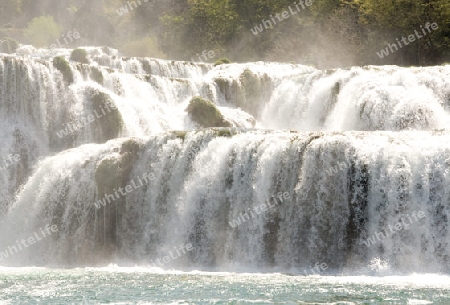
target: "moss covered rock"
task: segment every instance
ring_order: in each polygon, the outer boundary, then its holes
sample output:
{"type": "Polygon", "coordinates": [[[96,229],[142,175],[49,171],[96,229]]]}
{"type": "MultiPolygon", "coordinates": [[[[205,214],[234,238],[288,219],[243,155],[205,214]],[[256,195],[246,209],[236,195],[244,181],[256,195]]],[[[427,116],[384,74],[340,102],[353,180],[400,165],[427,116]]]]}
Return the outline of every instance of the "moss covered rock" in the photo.
{"type": "Polygon", "coordinates": [[[244,109],[243,105],[245,105],[245,88],[242,87],[239,81],[232,79],[221,78],[219,77],[214,80],[217,85],[219,92],[223,94],[226,100],[230,102],[235,105],[244,109]]]}
{"type": "Polygon", "coordinates": [[[237,99],[236,101],[239,107],[255,116],[259,116],[260,113],[263,107],[262,101],[266,99],[269,93],[269,85],[270,81],[267,75],[259,76],[248,69],[245,69],[240,77],[240,82],[244,92],[244,101],[241,99],[237,99]]]}
{"type": "Polygon", "coordinates": [[[113,54],[113,50],[109,47],[108,46],[104,46],[101,48],[104,54],[105,53],[107,55],[111,56],[113,54]]]}
{"type": "Polygon", "coordinates": [[[122,143],[119,155],[109,155],[99,161],[95,173],[95,180],[98,190],[96,200],[100,201],[96,206],[97,208],[95,217],[102,220],[95,223],[97,226],[96,234],[97,246],[97,251],[103,252],[105,256],[113,253],[117,244],[117,233],[120,226],[117,216],[127,212],[126,205],[127,198],[120,193],[119,188],[124,188],[132,183],[135,177],[130,177],[131,172],[136,161],[137,161],[141,145],[132,138],[122,143]]]}
{"type": "Polygon", "coordinates": [[[264,74],[260,76],[254,73],[249,69],[245,69],[240,75],[239,79],[228,79],[219,77],[214,79],[219,92],[224,95],[225,99],[235,106],[240,108],[249,113],[255,117],[259,117],[262,111],[265,101],[270,97],[271,91],[271,81],[268,75],[264,74]]]}
{"type": "Polygon", "coordinates": [[[245,88],[246,98],[251,97],[256,95],[260,93],[261,87],[261,81],[259,77],[250,70],[249,69],[245,69],[241,75],[240,80],[244,88],[245,88]]]}
{"type": "Polygon", "coordinates": [[[236,130],[229,128],[219,128],[214,130],[217,136],[220,137],[227,137],[229,138],[237,134],[236,130]]]}
{"type": "Polygon", "coordinates": [[[188,107],[186,110],[190,116],[193,121],[206,128],[211,127],[231,127],[232,125],[230,122],[226,121],[221,113],[218,109],[212,102],[207,100],[200,97],[193,97],[190,102],[188,107]]]}
{"type": "Polygon", "coordinates": [[[130,139],[122,143],[119,157],[111,158],[113,157],[108,157],[101,160],[96,169],[95,176],[95,180],[100,194],[114,194],[114,189],[118,189],[118,187],[126,185],[130,177],[130,173],[138,157],[139,152],[142,147],[140,143],[133,139],[130,139]]]}
{"type": "Polygon", "coordinates": [[[226,94],[228,90],[229,86],[229,81],[227,79],[221,78],[220,77],[215,79],[214,80],[218,87],[220,92],[224,94],[226,94]]]}
{"type": "Polygon", "coordinates": [[[139,152],[142,147],[140,143],[133,139],[130,139],[122,143],[120,150],[120,156],[115,158],[106,158],[100,161],[96,169],[95,176],[95,180],[100,194],[112,194],[116,188],[126,185],[130,177],[130,173],[138,157],[139,152]]]}
{"type": "Polygon", "coordinates": [[[220,58],[222,59],[217,60],[214,65],[215,66],[216,66],[224,64],[229,64],[232,62],[227,58],[220,58]]]}
{"type": "Polygon", "coordinates": [[[7,53],[9,54],[14,53],[19,46],[19,43],[13,39],[8,37],[5,37],[0,43],[0,53],[7,53]]]}
{"type": "Polygon", "coordinates": [[[108,94],[92,88],[89,92],[89,98],[92,106],[93,113],[95,117],[93,124],[95,124],[93,129],[97,131],[94,141],[98,143],[102,143],[107,141],[111,139],[117,138],[121,133],[123,125],[124,125],[122,117],[114,102],[108,94]]]}
{"type": "Polygon", "coordinates": [[[69,84],[73,83],[73,76],[72,71],[69,64],[64,57],[60,56],[53,58],[53,66],[61,72],[63,76],[63,79],[69,84]]]}
{"type": "Polygon", "coordinates": [[[87,64],[89,63],[87,51],[83,49],[74,49],[71,54],[70,59],[70,60],[85,64],[87,64]]]}
{"type": "Polygon", "coordinates": [[[90,78],[101,85],[103,85],[103,75],[101,71],[96,67],[91,67],[90,74],[90,78]]]}
{"type": "MultiPolygon", "coordinates": [[[[337,103],[339,94],[340,94],[341,88],[341,86],[339,82],[336,82],[332,89],[331,94],[331,105],[329,106],[333,106],[337,103]]],[[[329,110],[331,110],[330,108],[329,110]]]]}
{"type": "Polygon", "coordinates": [[[173,134],[175,137],[184,141],[187,134],[187,131],[174,131],[173,134]]]}
{"type": "Polygon", "coordinates": [[[339,95],[340,93],[341,87],[339,82],[336,82],[332,89],[332,95],[335,96],[339,95]]]}

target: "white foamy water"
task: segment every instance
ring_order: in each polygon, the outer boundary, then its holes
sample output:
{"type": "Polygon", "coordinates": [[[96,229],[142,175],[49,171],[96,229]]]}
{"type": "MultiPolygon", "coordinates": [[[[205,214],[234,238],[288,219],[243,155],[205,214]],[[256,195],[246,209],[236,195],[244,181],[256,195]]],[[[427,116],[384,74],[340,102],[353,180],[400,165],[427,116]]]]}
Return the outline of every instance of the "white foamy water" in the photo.
{"type": "Polygon", "coordinates": [[[297,303],[306,304],[343,304],[342,298],[346,299],[345,304],[377,303],[406,304],[446,304],[449,300],[450,280],[447,276],[431,275],[415,275],[395,277],[299,276],[289,276],[281,274],[210,273],[193,271],[187,272],[173,271],[159,272],[143,267],[133,267],[129,268],[111,266],[102,268],[82,268],[67,270],[36,268],[1,269],[0,280],[15,281],[2,289],[0,299],[1,303],[19,302],[24,305],[42,302],[50,304],[220,304],[227,302],[235,302],[239,304],[272,304],[276,303],[291,304],[297,303]]]}
{"type": "MultiPolygon", "coordinates": [[[[408,292],[416,283],[407,281],[418,278],[425,283],[439,282],[450,271],[449,204],[450,135],[449,131],[450,67],[407,68],[370,66],[324,71],[307,66],[261,62],[218,66],[144,58],[122,58],[117,50],[87,47],[91,64],[83,65],[69,61],[74,80],[70,85],[52,63],[52,57],[59,55],[69,59],[71,50],[38,50],[24,45],[16,55],[0,55],[0,78],[1,156],[20,155],[20,161],[1,171],[0,266],[94,267],[115,263],[121,266],[154,266],[161,282],[171,277],[164,270],[189,270],[309,274],[316,264],[327,264],[322,276],[306,277],[322,291],[331,285],[323,302],[331,304],[338,302],[339,279],[352,287],[352,293],[365,286],[364,295],[370,295],[370,285],[380,290],[379,275],[408,292]],[[191,120],[185,109],[194,95],[211,100],[234,127],[203,129],[191,120]],[[57,231],[33,244],[18,246],[49,226],[57,226],[57,231]],[[133,183],[151,173],[154,178],[137,186],[133,183]],[[109,196],[115,199],[98,208],[94,204],[109,196]]],[[[398,297],[401,304],[426,304],[440,287],[431,287],[421,296],[398,297]]],[[[257,304],[269,292],[258,290],[257,304]]],[[[284,275],[280,286],[291,284],[284,275]]],[[[394,288],[385,296],[394,298],[394,288]]],[[[190,301],[166,299],[169,303],[190,301]]],[[[81,269],[87,273],[105,271],[81,269]]]]}

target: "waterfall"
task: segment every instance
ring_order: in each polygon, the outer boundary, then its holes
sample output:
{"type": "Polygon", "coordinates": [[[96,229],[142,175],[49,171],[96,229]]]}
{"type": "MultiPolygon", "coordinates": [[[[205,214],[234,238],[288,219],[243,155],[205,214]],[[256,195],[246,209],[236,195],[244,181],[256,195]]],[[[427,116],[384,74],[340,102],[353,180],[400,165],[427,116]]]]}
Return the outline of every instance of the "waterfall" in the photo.
{"type": "Polygon", "coordinates": [[[450,204],[450,134],[448,130],[450,115],[450,67],[407,68],[369,66],[323,71],[308,66],[263,62],[214,66],[209,64],[171,61],[147,58],[123,58],[115,49],[87,47],[90,64],[81,64],[69,60],[71,50],[41,50],[23,45],[14,55],[0,54],[0,114],[3,127],[0,132],[4,143],[0,151],[9,166],[0,171],[0,180],[3,184],[0,220],[0,254],[10,247],[20,247],[20,241],[51,227],[58,229],[37,242],[1,261],[0,265],[28,265],[89,266],[118,262],[122,264],[153,264],[155,260],[177,252],[165,266],[183,268],[301,270],[317,263],[326,263],[330,270],[345,272],[367,272],[374,260],[382,260],[393,270],[401,272],[450,272],[450,204]],[[194,95],[210,100],[233,126],[229,128],[201,128],[185,110],[194,95]],[[51,62],[54,56],[63,56],[68,60],[73,79],[71,84],[51,62]],[[192,245],[192,250],[181,253],[180,245],[192,245]]]}

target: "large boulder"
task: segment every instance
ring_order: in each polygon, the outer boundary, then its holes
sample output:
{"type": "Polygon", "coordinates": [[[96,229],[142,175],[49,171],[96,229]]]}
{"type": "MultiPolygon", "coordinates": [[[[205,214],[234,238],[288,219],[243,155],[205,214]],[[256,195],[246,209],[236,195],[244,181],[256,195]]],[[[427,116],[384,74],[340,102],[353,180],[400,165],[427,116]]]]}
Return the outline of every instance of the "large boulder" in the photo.
{"type": "Polygon", "coordinates": [[[8,37],[3,38],[5,39],[0,39],[0,53],[8,53],[10,54],[15,53],[16,49],[19,47],[19,43],[13,39],[8,37]]]}
{"type": "Polygon", "coordinates": [[[78,62],[84,64],[89,64],[88,55],[87,51],[83,49],[79,48],[80,49],[74,49],[71,54],[70,59],[70,60],[78,62]]]}
{"type": "Polygon", "coordinates": [[[73,77],[72,71],[70,65],[67,61],[63,56],[59,56],[54,58],[53,59],[53,66],[62,73],[64,81],[68,84],[72,84],[74,80],[73,77]]]}
{"type": "Polygon", "coordinates": [[[197,123],[201,126],[206,128],[211,127],[232,127],[233,125],[227,121],[217,107],[212,102],[207,100],[200,97],[193,97],[190,102],[186,110],[193,121],[197,123]]]}

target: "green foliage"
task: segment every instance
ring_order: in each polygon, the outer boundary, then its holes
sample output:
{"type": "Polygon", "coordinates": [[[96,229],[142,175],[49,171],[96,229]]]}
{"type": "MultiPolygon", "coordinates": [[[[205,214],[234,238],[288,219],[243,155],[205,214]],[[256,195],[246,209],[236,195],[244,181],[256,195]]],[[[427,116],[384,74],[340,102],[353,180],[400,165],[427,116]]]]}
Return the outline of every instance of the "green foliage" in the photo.
{"type": "Polygon", "coordinates": [[[156,38],[147,37],[143,37],[133,41],[128,42],[123,46],[123,50],[127,56],[143,57],[148,57],[165,58],[165,54],[160,51],[156,38]]]}
{"type": "Polygon", "coordinates": [[[189,0],[175,1],[159,0],[142,2],[139,7],[120,17],[116,11],[127,3],[121,0],[99,1],[72,0],[55,2],[51,10],[54,18],[60,22],[60,28],[50,16],[35,17],[43,14],[50,0],[8,0],[0,5],[0,23],[0,38],[9,37],[38,46],[54,44],[60,36],[59,28],[66,30],[78,29],[86,44],[109,45],[122,51],[128,56],[144,56],[188,60],[205,50],[214,50],[218,57],[226,55],[237,61],[270,60],[289,62],[293,60],[303,64],[313,64],[319,68],[329,68],[348,65],[395,64],[407,66],[434,65],[450,60],[450,0],[312,0],[312,5],[294,14],[256,35],[251,31],[264,20],[272,22],[277,14],[294,9],[296,4],[300,6],[299,1],[285,0],[189,0]],[[382,59],[377,56],[376,52],[396,42],[396,38],[406,37],[421,29],[427,22],[439,24],[439,29],[382,59]],[[29,21],[28,27],[24,29],[17,28],[29,21]]]}
{"type": "Polygon", "coordinates": [[[231,123],[225,120],[223,116],[214,104],[210,101],[204,99],[200,97],[193,97],[190,102],[186,110],[190,116],[193,121],[206,128],[209,127],[232,127],[231,123]]]}
{"type": "MultiPolygon", "coordinates": [[[[160,19],[162,26],[163,30],[160,35],[161,46],[164,52],[166,52],[169,54],[186,59],[190,58],[190,54],[186,54],[186,47],[181,44],[180,42],[186,39],[187,32],[185,27],[186,22],[183,16],[179,16],[163,15],[160,19]]],[[[191,54],[195,54],[193,51],[191,54]]]]}
{"type": "MultiPolygon", "coordinates": [[[[446,0],[419,0],[415,1],[405,0],[392,1],[388,0],[355,0],[349,1],[345,4],[352,5],[358,10],[361,24],[371,28],[372,37],[374,37],[373,43],[370,48],[380,49],[388,43],[395,43],[396,38],[406,37],[412,34],[416,31],[421,32],[421,26],[425,26],[427,22],[431,23],[435,22],[439,25],[439,29],[430,33],[423,39],[418,40],[408,48],[402,49],[404,61],[399,63],[407,66],[412,65],[423,65],[436,64],[444,60],[445,55],[450,49],[450,40],[445,37],[450,37],[450,28],[447,26],[450,21],[450,3],[446,0]]],[[[389,59],[393,60],[393,56],[389,59]]]]}
{"type": "Polygon", "coordinates": [[[238,33],[240,27],[238,15],[234,9],[235,5],[231,1],[217,0],[188,0],[188,9],[179,15],[167,14],[161,18],[164,28],[161,39],[164,42],[162,46],[164,51],[172,53],[174,51],[184,59],[190,59],[192,55],[207,49],[221,50],[226,45],[231,42],[238,33]],[[173,51],[172,47],[178,47],[173,51]]]}
{"type": "Polygon", "coordinates": [[[328,60],[332,65],[375,64],[429,65],[439,63],[450,58],[450,11],[450,2],[446,0],[397,0],[313,0],[311,6],[304,8],[298,14],[292,15],[256,36],[249,33],[251,29],[279,13],[295,7],[293,1],[287,0],[190,0],[185,2],[183,10],[169,10],[161,20],[164,25],[161,34],[164,42],[162,46],[169,56],[188,58],[201,50],[215,48],[241,60],[250,60],[273,59],[286,61],[308,58],[308,64],[314,63],[323,67],[328,60]],[[376,52],[385,47],[387,43],[395,43],[395,39],[413,33],[428,22],[436,22],[441,27],[437,30],[408,48],[404,48],[382,61],[376,56],[376,52]]]}
{"type": "Polygon", "coordinates": [[[69,84],[73,83],[73,76],[72,71],[69,64],[64,57],[60,56],[53,58],[53,66],[61,72],[66,83],[69,84]]]}
{"type": "Polygon", "coordinates": [[[80,48],[78,49],[74,49],[71,54],[70,59],[70,60],[85,64],[88,64],[89,62],[88,58],[88,54],[86,50],[80,48]]]}
{"type": "Polygon", "coordinates": [[[39,47],[47,46],[54,43],[60,36],[60,31],[59,27],[54,20],[52,16],[43,16],[32,19],[25,30],[25,36],[28,41],[34,46],[39,47]]]}
{"type": "Polygon", "coordinates": [[[227,58],[222,58],[218,60],[217,60],[214,65],[215,66],[225,64],[229,64],[232,62],[227,58]]]}

